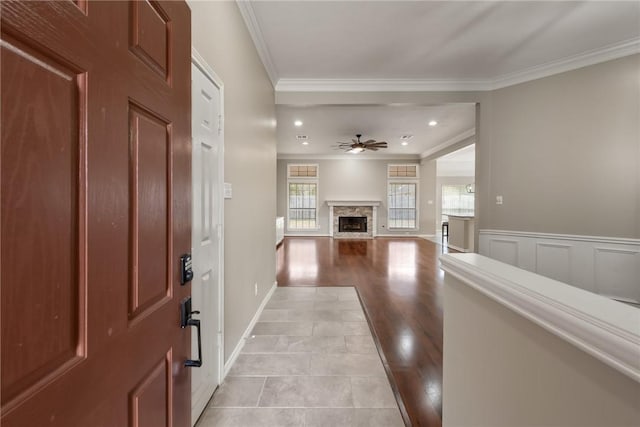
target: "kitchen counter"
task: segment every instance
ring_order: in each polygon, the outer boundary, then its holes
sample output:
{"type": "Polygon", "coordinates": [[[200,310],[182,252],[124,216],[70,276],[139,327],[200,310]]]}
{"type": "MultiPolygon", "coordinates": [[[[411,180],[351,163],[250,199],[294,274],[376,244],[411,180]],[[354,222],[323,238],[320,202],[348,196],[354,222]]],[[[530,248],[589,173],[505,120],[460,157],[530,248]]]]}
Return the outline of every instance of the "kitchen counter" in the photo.
{"type": "Polygon", "coordinates": [[[458,215],[454,214],[444,214],[448,216],[448,237],[447,242],[449,248],[463,252],[474,252],[475,228],[475,217],[463,214],[458,215]]]}

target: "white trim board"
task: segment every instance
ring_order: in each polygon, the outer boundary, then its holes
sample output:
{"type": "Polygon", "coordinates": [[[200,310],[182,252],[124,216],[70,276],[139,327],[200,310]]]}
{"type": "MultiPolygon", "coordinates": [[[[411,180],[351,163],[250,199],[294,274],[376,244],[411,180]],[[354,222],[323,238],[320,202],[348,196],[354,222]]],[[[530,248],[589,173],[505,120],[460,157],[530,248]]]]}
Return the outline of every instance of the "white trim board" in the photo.
{"type": "MultiPolygon", "coordinates": [[[[478,254],[446,254],[439,257],[444,271],[493,300],[533,322],[562,339],[570,343],[634,380],[640,383],[640,310],[606,298],[517,268],[491,259],[478,254]]],[[[448,280],[445,275],[445,287],[448,280]]]]}
{"type": "Polygon", "coordinates": [[[274,283],[270,290],[266,294],[257,310],[230,356],[224,365],[224,369],[223,380],[228,375],[232,367],[239,355],[247,339],[250,335],[255,325],[259,319],[264,309],[277,287],[277,282],[274,283]]]}
{"type": "Polygon", "coordinates": [[[470,145],[475,143],[475,128],[472,128],[455,136],[446,141],[426,150],[422,153],[420,155],[421,160],[427,159],[430,156],[435,154],[449,147],[464,141],[466,145],[470,145]]]}
{"type": "Polygon", "coordinates": [[[278,82],[278,73],[270,53],[263,36],[259,23],[252,6],[251,2],[246,0],[236,0],[236,3],[255,46],[262,63],[271,81],[274,88],[278,82]]]}
{"type": "Polygon", "coordinates": [[[277,160],[290,160],[303,161],[326,160],[375,160],[415,161],[417,162],[421,157],[417,154],[387,154],[377,155],[373,158],[371,154],[359,153],[356,155],[348,153],[340,154],[306,154],[284,153],[277,153],[277,160]]]}
{"type": "Polygon", "coordinates": [[[323,233],[319,232],[315,234],[307,233],[301,233],[297,234],[289,233],[285,233],[285,237],[329,237],[331,236],[327,233],[323,233]]]}
{"type": "Polygon", "coordinates": [[[640,303],[640,239],[594,236],[573,235],[482,229],[479,233],[479,253],[489,257],[518,267],[577,287],[588,291],[619,300],[640,303]]]}

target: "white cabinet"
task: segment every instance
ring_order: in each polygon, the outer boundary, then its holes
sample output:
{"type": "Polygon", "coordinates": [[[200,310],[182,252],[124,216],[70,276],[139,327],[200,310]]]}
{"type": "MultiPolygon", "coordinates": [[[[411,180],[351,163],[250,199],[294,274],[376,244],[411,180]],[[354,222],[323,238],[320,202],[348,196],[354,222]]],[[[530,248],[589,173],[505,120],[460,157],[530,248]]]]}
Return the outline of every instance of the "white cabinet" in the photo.
{"type": "Polygon", "coordinates": [[[284,237],[284,217],[277,217],[276,220],[276,246],[278,246],[282,241],[284,237]]]}

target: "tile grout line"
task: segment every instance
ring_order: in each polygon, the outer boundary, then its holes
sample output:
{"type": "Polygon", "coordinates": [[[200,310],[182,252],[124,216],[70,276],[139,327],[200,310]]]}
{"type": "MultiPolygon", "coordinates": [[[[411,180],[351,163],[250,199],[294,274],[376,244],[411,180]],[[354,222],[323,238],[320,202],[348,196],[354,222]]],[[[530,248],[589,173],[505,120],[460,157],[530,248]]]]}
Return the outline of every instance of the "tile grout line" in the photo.
{"type": "Polygon", "coordinates": [[[264,379],[255,407],[257,408],[261,407],[259,405],[263,394],[266,383],[268,377],[266,376],[265,375],[264,379]]]}

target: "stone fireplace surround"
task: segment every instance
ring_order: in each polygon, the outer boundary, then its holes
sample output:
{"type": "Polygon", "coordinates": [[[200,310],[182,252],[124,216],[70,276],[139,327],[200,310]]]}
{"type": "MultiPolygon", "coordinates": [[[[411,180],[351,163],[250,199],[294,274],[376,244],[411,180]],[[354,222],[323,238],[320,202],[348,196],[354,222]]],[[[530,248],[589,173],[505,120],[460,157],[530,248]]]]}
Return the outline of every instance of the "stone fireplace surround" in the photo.
{"type": "Polygon", "coordinates": [[[376,237],[377,232],[377,209],[382,202],[378,201],[328,200],[326,202],[329,207],[329,233],[332,238],[372,238],[376,237]],[[339,216],[348,216],[353,217],[362,216],[367,217],[367,233],[347,232],[339,232],[339,216]]]}

